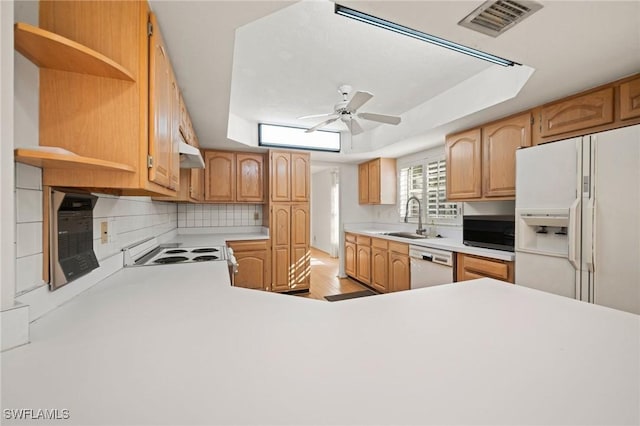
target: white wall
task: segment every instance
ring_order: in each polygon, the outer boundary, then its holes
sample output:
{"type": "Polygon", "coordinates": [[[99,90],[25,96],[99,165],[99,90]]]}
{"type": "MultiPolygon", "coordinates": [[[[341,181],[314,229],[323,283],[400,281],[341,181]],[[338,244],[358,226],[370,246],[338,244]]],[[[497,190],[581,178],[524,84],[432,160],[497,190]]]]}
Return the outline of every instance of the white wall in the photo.
{"type": "Polygon", "coordinates": [[[337,172],[335,168],[330,168],[315,173],[311,175],[311,199],[310,203],[311,213],[311,246],[330,254],[332,250],[331,239],[331,222],[333,174],[337,172]]]}
{"type": "Polygon", "coordinates": [[[261,226],[263,217],[262,212],[263,204],[180,204],[178,207],[178,228],[220,227],[261,226]]]}
{"type": "Polygon", "coordinates": [[[4,310],[13,306],[15,291],[15,270],[14,191],[13,132],[13,125],[14,45],[13,37],[14,7],[13,2],[0,1],[0,91],[1,95],[0,106],[0,287],[1,291],[0,296],[1,309],[4,310]]]}

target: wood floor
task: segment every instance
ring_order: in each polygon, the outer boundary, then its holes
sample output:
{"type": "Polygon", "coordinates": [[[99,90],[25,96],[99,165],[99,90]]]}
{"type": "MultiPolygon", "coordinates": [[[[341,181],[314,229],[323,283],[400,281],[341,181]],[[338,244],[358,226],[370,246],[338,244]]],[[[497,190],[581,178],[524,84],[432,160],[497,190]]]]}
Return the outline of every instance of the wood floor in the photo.
{"type": "Polygon", "coordinates": [[[324,296],[348,293],[365,290],[368,288],[349,278],[345,278],[341,279],[337,277],[339,266],[339,259],[331,257],[326,253],[311,247],[311,276],[310,289],[309,293],[303,293],[298,296],[311,298],[325,301],[324,296]]]}

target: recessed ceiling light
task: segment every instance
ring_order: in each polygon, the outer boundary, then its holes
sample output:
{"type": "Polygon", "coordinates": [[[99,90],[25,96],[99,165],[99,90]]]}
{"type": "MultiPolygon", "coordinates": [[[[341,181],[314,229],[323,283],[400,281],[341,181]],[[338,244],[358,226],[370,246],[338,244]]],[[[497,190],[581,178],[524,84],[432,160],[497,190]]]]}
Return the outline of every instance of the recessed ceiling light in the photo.
{"type": "Polygon", "coordinates": [[[335,13],[339,15],[343,16],[381,28],[411,37],[420,40],[464,54],[496,64],[503,66],[521,65],[508,59],[503,58],[475,49],[432,35],[416,30],[361,12],[340,5],[335,3],[335,13]]]}

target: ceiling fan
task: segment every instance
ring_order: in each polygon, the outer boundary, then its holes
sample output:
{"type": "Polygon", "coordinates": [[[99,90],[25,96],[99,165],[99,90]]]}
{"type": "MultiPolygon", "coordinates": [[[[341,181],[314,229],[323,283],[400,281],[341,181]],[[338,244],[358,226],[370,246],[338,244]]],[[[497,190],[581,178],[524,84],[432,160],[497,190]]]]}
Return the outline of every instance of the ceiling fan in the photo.
{"type": "Polygon", "coordinates": [[[373,97],[372,93],[364,91],[356,91],[349,101],[347,100],[352,90],[351,85],[342,85],[337,89],[343,98],[342,102],[337,103],[334,107],[334,112],[326,114],[310,115],[297,118],[302,119],[329,117],[328,119],[306,130],[305,133],[310,133],[338,120],[339,119],[345,123],[352,134],[356,135],[362,133],[363,129],[356,119],[356,117],[367,120],[388,124],[396,125],[401,122],[401,118],[397,116],[393,116],[373,113],[357,113],[358,109],[373,97]]]}

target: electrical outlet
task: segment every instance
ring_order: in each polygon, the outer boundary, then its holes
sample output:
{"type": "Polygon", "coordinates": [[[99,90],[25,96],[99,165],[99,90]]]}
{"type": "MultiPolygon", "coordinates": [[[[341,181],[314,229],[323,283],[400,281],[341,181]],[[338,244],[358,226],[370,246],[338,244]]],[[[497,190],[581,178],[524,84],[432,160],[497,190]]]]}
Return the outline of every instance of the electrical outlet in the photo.
{"type": "Polygon", "coordinates": [[[108,223],[107,221],[103,221],[102,223],[101,221],[101,244],[105,244],[109,242],[109,228],[108,223]]]}

